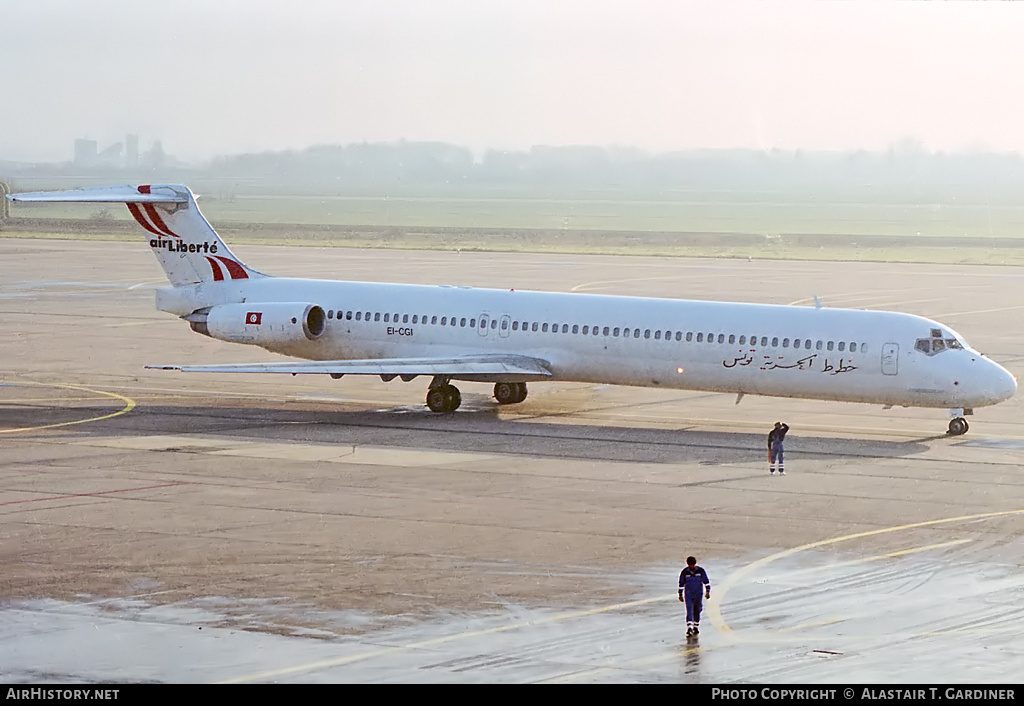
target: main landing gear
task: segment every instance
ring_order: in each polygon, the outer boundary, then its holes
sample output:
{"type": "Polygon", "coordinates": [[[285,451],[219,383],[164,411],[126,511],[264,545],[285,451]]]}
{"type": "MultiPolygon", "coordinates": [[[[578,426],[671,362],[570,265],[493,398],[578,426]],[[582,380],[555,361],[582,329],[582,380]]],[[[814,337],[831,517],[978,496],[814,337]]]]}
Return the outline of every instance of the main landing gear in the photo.
{"type": "Polygon", "coordinates": [[[461,404],[461,394],[458,388],[450,384],[448,378],[440,377],[435,377],[431,383],[426,396],[426,403],[429,409],[436,413],[453,413],[461,404]]]}
{"type": "MultiPolygon", "coordinates": [[[[429,409],[436,413],[452,413],[458,409],[461,404],[461,394],[458,388],[450,384],[450,378],[438,376],[433,379],[427,392],[426,403],[429,409]]],[[[497,383],[494,387],[494,396],[499,404],[512,404],[521,402],[526,399],[528,392],[526,383],[497,383]]]]}
{"type": "Polygon", "coordinates": [[[494,387],[494,396],[499,404],[510,404],[519,403],[525,400],[528,394],[527,387],[525,382],[517,383],[496,383],[494,387]]]}

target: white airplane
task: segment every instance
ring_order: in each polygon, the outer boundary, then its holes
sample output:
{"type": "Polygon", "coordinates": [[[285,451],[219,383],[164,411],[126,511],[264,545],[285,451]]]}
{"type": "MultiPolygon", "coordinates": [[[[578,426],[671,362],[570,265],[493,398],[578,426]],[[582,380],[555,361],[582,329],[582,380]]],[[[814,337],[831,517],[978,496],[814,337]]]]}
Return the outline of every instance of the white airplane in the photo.
{"type": "Polygon", "coordinates": [[[431,376],[425,404],[434,412],[452,413],[461,405],[461,394],[451,381],[492,382],[498,404],[523,402],[529,381],[569,381],[732,393],[740,400],[746,394],[949,409],[948,435],[965,434],[973,408],[1005,401],[1016,393],[1016,379],[1007,370],[975,351],[949,326],[918,316],[896,312],[455,287],[280,278],[263,274],[238,261],[201,213],[191,190],[181,185],[125,185],[8,195],[15,202],[124,203],[150,238],[149,243],[172,285],[157,290],[156,308],[187,320],[194,331],[224,341],[255,345],[305,361],[263,364],[146,366],[190,372],[378,375],[385,381],[431,376]]]}

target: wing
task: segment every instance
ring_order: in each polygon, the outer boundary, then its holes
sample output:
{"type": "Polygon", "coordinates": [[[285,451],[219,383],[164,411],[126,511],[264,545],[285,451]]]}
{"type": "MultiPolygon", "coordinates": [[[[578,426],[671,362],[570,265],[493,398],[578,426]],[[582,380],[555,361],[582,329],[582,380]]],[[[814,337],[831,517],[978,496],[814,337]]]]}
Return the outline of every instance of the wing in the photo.
{"type": "Polygon", "coordinates": [[[511,355],[479,355],[447,358],[411,358],[291,362],[256,364],[189,365],[146,365],[150,369],[179,370],[185,372],[246,373],[330,374],[336,378],[347,374],[360,375],[378,375],[387,381],[397,376],[409,380],[417,376],[445,376],[455,380],[483,382],[520,382],[550,379],[552,374],[546,361],[534,357],[511,355]]]}

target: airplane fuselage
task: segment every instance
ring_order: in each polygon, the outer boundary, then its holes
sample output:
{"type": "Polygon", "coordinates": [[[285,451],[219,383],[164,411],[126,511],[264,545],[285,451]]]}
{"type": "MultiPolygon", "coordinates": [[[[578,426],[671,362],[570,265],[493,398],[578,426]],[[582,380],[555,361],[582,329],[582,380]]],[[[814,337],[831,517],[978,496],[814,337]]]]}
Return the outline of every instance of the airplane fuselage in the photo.
{"type": "MultiPolygon", "coordinates": [[[[328,315],[322,337],[261,345],[274,352],[310,360],[348,360],[505,353],[534,357],[546,361],[554,380],[928,407],[977,407],[1002,401],[1013,383],[992,386],[993,363],[968,346],[949,327],[922,317],[896,312],[455,287],[272,278],[210,283],[166,290],[159,307],[182,316],[200,306],[242,301],[255,310],[264,302],[308,302],[321,306],[328,315]],[[920,350],[919,340],[943,341],[941,355],[920,350]]],[[[243,331],[234,341],[248,343],[243,331]]]]}

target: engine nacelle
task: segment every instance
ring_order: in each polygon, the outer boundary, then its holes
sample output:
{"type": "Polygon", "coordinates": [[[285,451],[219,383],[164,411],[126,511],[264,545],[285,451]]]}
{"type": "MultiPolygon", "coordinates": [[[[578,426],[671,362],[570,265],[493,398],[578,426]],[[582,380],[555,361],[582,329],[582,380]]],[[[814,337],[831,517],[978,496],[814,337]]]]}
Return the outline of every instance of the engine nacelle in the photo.
{"type": "Polygon", "coordinates": [[[254,302],[239,304],[225,304],[212,307],[205,315],[205,321],[201,312],[195,312],[187,317],[194,331],[222,340],[263,346],[284,345],[317,340],[326,330],[326,312],[317,304],[299,302],[254,302]]]}

